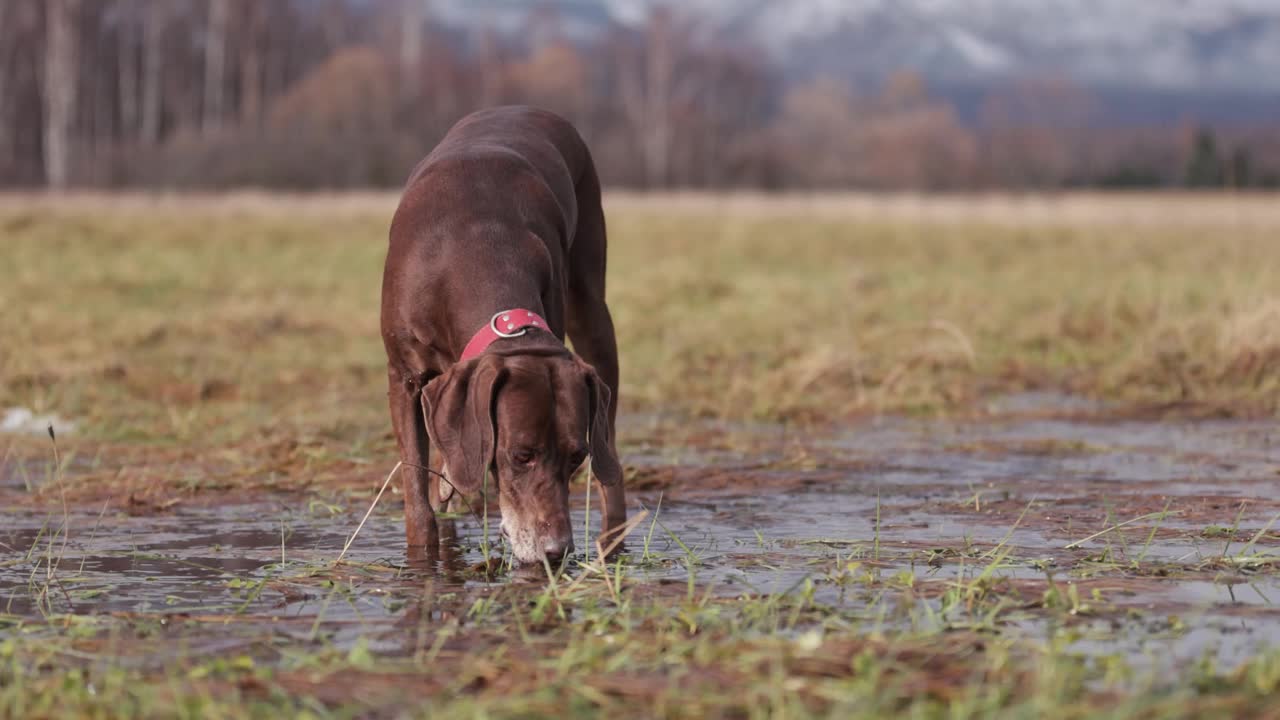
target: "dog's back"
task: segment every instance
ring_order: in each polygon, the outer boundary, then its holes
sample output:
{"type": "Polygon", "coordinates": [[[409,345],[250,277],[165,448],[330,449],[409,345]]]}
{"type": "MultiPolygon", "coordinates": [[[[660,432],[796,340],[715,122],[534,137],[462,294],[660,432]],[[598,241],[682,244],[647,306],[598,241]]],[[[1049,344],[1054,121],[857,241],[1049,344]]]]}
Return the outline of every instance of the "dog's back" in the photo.
{"type": "MultiPolygon", "coordinates": [[[[383,280],[382,327],[389,354],[408,371],[434,373],[443,371],[460,342],[489,317],[472,317],[473,313],[493,312],[494,302],[512,307],[536,301],[556,334],[563,336],[566,316],[564,305],[569,286],[567,260],[583,215],[596,220],[583,242],[604,244],[598,183],[587,146],[569,122],[549,112],[527,107],[513,106],[479,111],[460,120],[412,172],[390,227],[390,243],[383,280]]],[[[603,273],[603,260],[590,273],[603,273]]]]}
{"type": "MultiPolygon", "coordinates": [[[[392,243],[397,242],[395,226],[427,220],[436,228],[458,222],[466,224],[481,216],[491,222],[508,222],[531,230],[548,240],[555,234],[568,246],[577,220],[576,184],[592,163],[584,142],[570,123],[551,112],[523,106],[509,106],[483,110],[467,116],[454,125],[432,152],[415,167],[407,182],[399,210],[393,220],[392,243]]],[[[410,226],[403,235],[417,235],[410,226]]]]}

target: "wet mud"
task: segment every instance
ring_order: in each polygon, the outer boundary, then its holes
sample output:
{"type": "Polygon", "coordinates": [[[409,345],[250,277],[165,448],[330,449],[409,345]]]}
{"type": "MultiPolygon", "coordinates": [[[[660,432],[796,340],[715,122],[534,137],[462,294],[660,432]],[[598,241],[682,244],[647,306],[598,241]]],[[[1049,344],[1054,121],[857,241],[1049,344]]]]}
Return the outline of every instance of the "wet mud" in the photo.
{"type": "MultiPolygon", "coordinates": [[[[723,599],[805,593],[815,627],[833,617],[879,630],[927,625],[962,628],[989,606],[996,631],[1037,643],[1064,626],[1075,629],[1072,650],[1151,666],[1209,658],[1228,666],[1280,641],[1280,437],[1273,422],[1221,421],[1098,420],[1093,408],[1071,403],[1057,409],[1034,397],[1009,399],[997,417],[948,421],[893,418],[816,431],[773,426],[707,426],[676,436],[657,418],[626,419],[631,508],[649,512],[630,537],[621,561],[634,593],[679,596],[690,586],[723,599]]],[[[289,642],[372,643],[371,650],[394,651],[406,642],[406,627],[464,614],[480,600],[538,584],[506,570],[486,572],[485,558],[503,553],[493,517],[488,535],[474,517],[446,522],[454,537],[443,558],[415,562],[404,555],[398,501],[388,497],[365,525],[341,564],[334,563],[365,510],[288,494],[134,512],[111,506],[10,506],[0,527],[0,629],[54,625],[72,615],[103,630],[84,639],[90,650],[127,626],[132,642],[113,645],[126,663],[162,664],[167,652],[251,652],[277,661],[289,642]]],[[[10,458],[0,465],[0,493],[21,493],[34,469],[10,458]]],[[[577,533],[594,533],[584,514],[585,494],[575,492],[577,533]]]]}

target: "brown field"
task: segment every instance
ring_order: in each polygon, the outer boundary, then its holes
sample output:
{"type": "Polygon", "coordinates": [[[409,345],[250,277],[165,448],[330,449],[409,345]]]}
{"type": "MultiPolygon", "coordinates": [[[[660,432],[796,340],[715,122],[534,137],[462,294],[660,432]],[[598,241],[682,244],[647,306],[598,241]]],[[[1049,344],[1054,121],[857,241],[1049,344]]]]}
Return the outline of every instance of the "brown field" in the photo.
{"type": "Polygon", "coordinates": [[[53,444],[35,420],[0,436],[0,716],[532,716],[1129,717],[1266,716],[1280,687],[1280,499],[1280,240],[1280,198],[1267,195],[609,195],[611,305],[618,328],[623,369],[621,446],[634,513],[646,512],[617,563],[583,555],[554,578],[511,571],[476,519],[457,518],[452,550],[431,568],[405,563],[396,493],[385,496],[341,563],[335,560],[395,462],[386,405],[376,301],[393,194],[238,195],[0,195],[0,422],[13,407],[71,423],[53,444]]]}

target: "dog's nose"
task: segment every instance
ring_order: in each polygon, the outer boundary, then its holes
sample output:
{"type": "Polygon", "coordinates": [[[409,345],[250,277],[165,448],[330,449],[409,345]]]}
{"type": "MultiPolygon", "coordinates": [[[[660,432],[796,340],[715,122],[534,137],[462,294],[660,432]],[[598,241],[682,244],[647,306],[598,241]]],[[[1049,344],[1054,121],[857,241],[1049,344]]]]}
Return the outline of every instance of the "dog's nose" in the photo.
{"type": "Polygon", "coordinates": [[[543,549],[548,561],[552,563],[560,562],[566,556],[573,551],[574,547],[572,537],[566,538],[550,538],[545,541],[543,549]]]}

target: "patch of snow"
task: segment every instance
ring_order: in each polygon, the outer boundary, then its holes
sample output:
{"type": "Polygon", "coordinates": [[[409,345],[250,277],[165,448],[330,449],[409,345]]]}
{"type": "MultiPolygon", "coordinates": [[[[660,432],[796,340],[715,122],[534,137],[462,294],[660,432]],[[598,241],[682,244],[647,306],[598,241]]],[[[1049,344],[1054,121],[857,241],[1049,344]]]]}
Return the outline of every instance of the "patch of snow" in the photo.
{"type": "Polygon", "coordinates": [[[4,414],[0,421],[0,433],[40,435],[46,434],[51,426],[57,435],[68,435],[75,431],[75,424],[54,414],[36,415],[30,408],[20,407],[12,407],[5,410],[4,414]]]}
{"type": "Polygon", "coordinates": [[[958,27],[953,26],[947,29],[947,37],[954,49],[973,67],[980,70],[994,72],[1006,70],[1014,64],[1014,59],[1006,50],[965,30],[958,27]]]}

